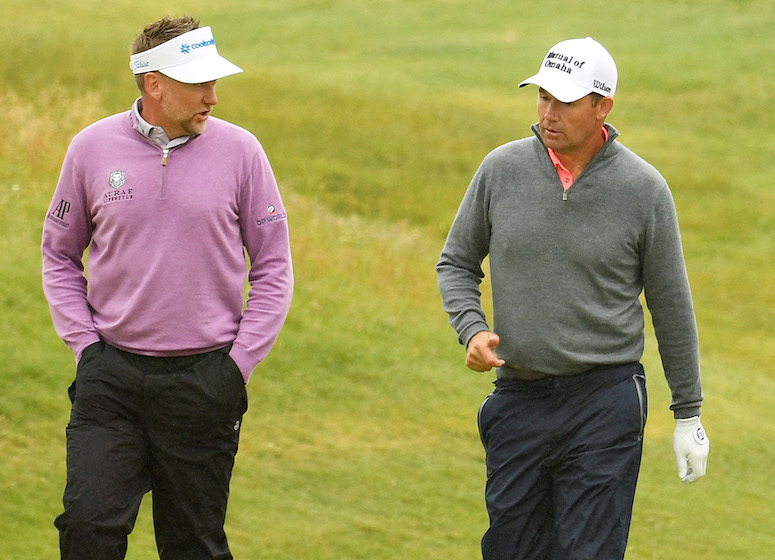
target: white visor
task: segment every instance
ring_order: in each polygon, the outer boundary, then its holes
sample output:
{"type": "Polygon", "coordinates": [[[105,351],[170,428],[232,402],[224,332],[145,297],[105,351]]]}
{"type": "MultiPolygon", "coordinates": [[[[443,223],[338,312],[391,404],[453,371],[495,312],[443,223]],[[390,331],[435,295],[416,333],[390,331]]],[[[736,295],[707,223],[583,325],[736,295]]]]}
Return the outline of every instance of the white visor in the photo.
{"type": "Polygon", "coordinates": [[[231,75],[243,72],[243,70],[218,54],[214,38],[210,27],[202,27],[180,35],[151,49],[132,55],[130,59],[130,67],[134,74],[141,74],[153,71],[158,71],[175,80],[185,83],[205,83],[231,75]]]}

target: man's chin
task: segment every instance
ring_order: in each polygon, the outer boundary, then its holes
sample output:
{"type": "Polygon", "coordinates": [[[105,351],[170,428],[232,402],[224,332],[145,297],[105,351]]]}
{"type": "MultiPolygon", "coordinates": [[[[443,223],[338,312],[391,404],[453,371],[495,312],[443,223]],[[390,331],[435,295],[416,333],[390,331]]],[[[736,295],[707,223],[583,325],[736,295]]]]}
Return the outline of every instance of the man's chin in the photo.
{"type": "Polygon", "coordinates": [[[186,132],[187,134],[192,136],[195,135],[199,135],[203,133],[206,128],[207,122],[202,122],[200,123],[192,123],[187,127],[186,132]]]}

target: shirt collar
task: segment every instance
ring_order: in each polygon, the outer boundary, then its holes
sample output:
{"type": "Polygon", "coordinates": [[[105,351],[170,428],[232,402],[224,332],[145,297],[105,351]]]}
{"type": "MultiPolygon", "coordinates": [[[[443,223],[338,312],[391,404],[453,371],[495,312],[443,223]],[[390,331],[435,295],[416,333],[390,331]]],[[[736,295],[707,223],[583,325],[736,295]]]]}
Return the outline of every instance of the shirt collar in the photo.
{"type": "Polygon", "coordinates": [[[140,97],[134,102],[132,110],[134,115],[133,126],[138,132],[155,144],[164,149],[169,149],[184,144],[194,137],[190,135],[180,137],[170,140],[162,127],[152,125],[145,120],[141,115],[142,109],[142,98],[140,97]]]}
{"type": "MultiPolygon", "coordinates": [[[[547,147],[548,152],[551,159],[555,166],[560,166],[564,169],[563,165],[556,154],[551,148],[547,147]]],[[[608,141],[610,136],[609,132],[605,126],[602,126],[602,136],[604,143],[608,141]]]]}
{"type": "MultiPolygon", "coordinates": [[[[565,190],[569,189],[572,185],[574,181],[572,175],[562,163],[554,151],[550,148],[546,147],[551,160],[556,169],[561,182],[565,190]]],[[[609,132],[605,126],[602,129],[602,136],[605,143],[609,140],[609,132]]]]}

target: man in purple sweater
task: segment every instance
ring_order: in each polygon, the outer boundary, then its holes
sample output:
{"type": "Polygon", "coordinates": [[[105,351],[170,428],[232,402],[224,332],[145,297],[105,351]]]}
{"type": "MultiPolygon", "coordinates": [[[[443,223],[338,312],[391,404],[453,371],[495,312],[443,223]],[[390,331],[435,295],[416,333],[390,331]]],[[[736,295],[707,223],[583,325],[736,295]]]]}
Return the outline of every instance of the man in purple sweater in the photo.
{"type": "Polygon", "coordinates": [[[42,233],[43,283],[56,331],[75,354],[78,369],[69,393],[73,408],[67,430],[67,479],[63,512],[57,519],[62,559],[123,559],[142,497],[152,490],[155,532],[161,559],[232,559],[223,526],[242,417],[247,408],[246,384],[254,368],[267,356],[286,318],[292,297],[293,279],[286,214],[270,164],[258,140],[248,131],[210,115],[217,102],[215,80],[243,71],[218,54],[211,30],[188,17],[162,19],[146,27],[134,41],[130,65],[142,95],[129,111],[105,118],[81,131],[70,144],[42,233]],[[251,287],[245,304],[243,292],[246,274],[251,287]],[[88,281],[83,256],[88,247],[88,281]]]}

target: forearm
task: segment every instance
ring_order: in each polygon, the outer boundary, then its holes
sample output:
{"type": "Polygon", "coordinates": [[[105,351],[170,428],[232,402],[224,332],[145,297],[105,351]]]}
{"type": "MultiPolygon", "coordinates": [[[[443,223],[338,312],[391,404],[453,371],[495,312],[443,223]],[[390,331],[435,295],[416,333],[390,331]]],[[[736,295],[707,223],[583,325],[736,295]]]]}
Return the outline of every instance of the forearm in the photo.
{"type": "Polygon", "coordinates": [[[290,253],[288,250],[287,257],[276,258],[273,263],[253,263],[249,280],[251,285],[246,307],[239,325],[239,329],[230,354],[242,373],[246,383],[257,365],[268,355],[281,330],[290,308],[294,283],[290,253]]]}
{"type": "Polygon", "coordinates": [[[238,332],[230,354],[240,369],[246,382],[257,365],[268,355],[286,319],[291,303],[294,283],[289,230],[287,217],[276,182],[264,155],[256,159],[260,163],[255,172],[256,182],[247,189],[241,207],[246,218],[242,222],[242,234],[250,260],[248,279],[250,286],[247,303],[240,322],[238,332]]]}
{"type": "Polygon", "coordinates": [[[481,293],[480,286],[484,276],[481,263],[489,253],[490,229],[483,175],[480,169],[473,179],[459,208],[436,266],[438,285],[442,300],[443,308],[449,315],[449,322],[456,332],[460,343],[466,345],[475,334],[484,330],[490,330],[481,302],[481,293]]]}
{"type": "Polygon", "coordinates": [[[436,268],[439,288],[442,300],[443,309],[448,313],[450,324],[458,335],[458,341],[465,346],[476,333],[490,329],[481,304],[481,292],[479,288],[481,277],[476,272],[472,272],[452,263],[443,255],[436,268]]]}
{"type": "Polygon", "coordinates": [[[85,348],[99,339],[87,299],[87,280],[84,274],[83,254],[91,239],[91,230],[85,208],[75,182],[71,178],[73,174],[71,160],[66,160],[62,175],[44,223],[41,246],[43,291],[49,305],[52,319],[56,332],[73,351],[78,360],[85,348]]]}
{"type": "Polygon", "coordinates": [[[699,415],[703,398],[700,368],[698,333],[689,282],[684,259],[677,219],[671,197],[665,193],[657,210],[645,250],[643,273],[645,298],[651,314],[665,375],[672,394],[671,408],[677,418],[686,418],[699,415]]]}
{"type": "Polygon", "coordinates": [[[63,256],[55,253],[44,244],[43,251],[43,266],[42,270],[44,294],[48,302],[53,323],[57,333],[74,353],[77,361],[85,348],[99,339],[87,300],[87,282],[78,264],[63,256]]]}

